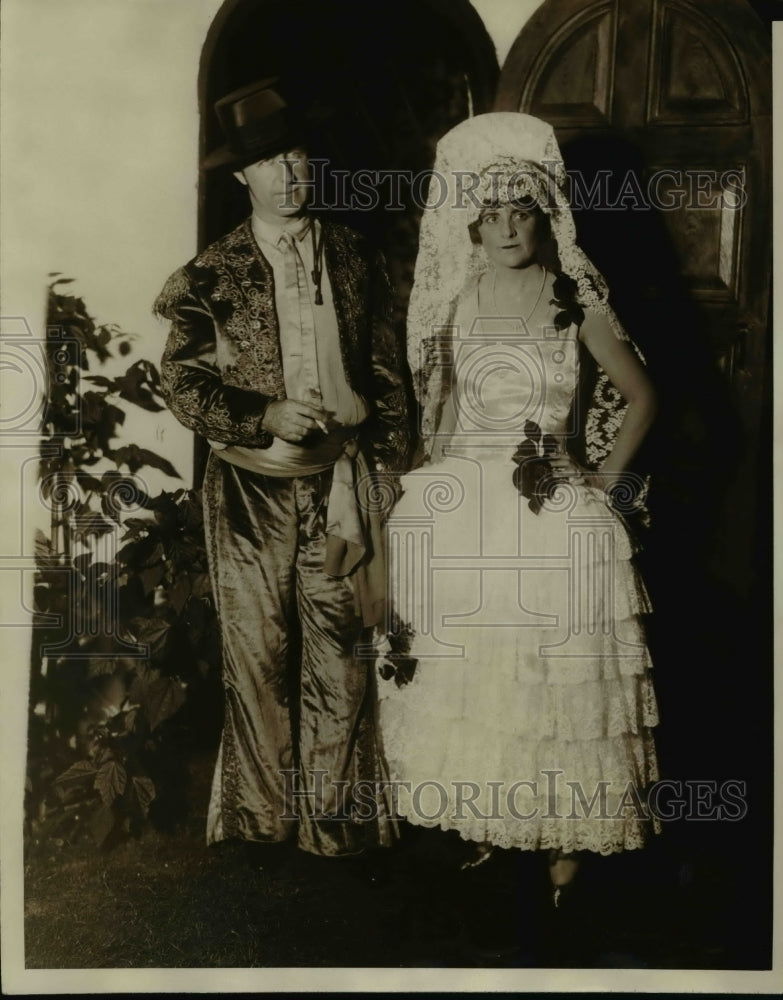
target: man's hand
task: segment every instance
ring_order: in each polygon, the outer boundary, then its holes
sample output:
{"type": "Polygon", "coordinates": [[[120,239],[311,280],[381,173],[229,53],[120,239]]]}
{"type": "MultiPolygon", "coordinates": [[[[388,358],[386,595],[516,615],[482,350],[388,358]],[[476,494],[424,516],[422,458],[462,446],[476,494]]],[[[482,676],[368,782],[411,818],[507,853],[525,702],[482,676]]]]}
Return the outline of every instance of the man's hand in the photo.
{"type": "Polygon", "coordinates": [[[306,402],[290,399],[269,402],[261,423],[261,429],[291,443],[299,443],[315,430],[325,431],[328,414],[321,408],[306,402]]]}

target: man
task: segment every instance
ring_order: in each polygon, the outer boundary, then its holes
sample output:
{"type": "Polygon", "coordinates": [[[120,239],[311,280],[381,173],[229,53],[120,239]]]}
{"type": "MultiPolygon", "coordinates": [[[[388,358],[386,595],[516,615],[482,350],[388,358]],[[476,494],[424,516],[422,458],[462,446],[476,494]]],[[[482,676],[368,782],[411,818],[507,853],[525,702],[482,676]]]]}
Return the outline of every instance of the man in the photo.
{"type": "Polygon", "coordinates": [[[204,480],[205,526],[211,576],[221,625],[224,655],[225,721],[209,809],[207,842],[236,837],[252,842],[277,843],[296,837],[299,848],[322,857],[352,855],[390,842],[390,821],[380,801],[368,810],[366,793],[353,797],[357,782],[379,781],[381,762],[375,746],[371,661],[357,656],[354,647],[383,616],[382,538],[372,499],[404,467],[408,443],[406,398],[397,343],[390,326],[390,290],[382,259],[359,235],[341,225],[308,215],[308,161],[284,101],[268,79],[233,92],[215,105],[227,142],[206,159],[205,167],[229,167],[249,192],[253,215],[232,232],[205,249],[170,278],[156,302],[156,312],[172,322],[160,373],[164,397],[178,420],[210,441],[211,449],[204,480]],[[353,807],[363,798],[362,822],[353,807]]]}

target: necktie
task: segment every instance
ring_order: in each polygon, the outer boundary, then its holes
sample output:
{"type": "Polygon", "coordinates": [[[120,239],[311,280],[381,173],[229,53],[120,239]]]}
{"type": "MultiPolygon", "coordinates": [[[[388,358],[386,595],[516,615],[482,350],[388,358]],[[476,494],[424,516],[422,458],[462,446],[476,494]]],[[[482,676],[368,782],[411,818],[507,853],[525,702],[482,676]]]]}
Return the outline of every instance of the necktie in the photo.
{"type": "Polygon", "coordinates": [[[305,394],[303,398],[317,405],[321,405],[322,399],[318,369],[314,319],[306,269],[299,252],[296,239],[289,232],[285,231],[279,236],[278,247],[284,257],[285,282],[286,294],[293,316],[298,318],[302,360],[301,369],[301,384],[305,394]]]}

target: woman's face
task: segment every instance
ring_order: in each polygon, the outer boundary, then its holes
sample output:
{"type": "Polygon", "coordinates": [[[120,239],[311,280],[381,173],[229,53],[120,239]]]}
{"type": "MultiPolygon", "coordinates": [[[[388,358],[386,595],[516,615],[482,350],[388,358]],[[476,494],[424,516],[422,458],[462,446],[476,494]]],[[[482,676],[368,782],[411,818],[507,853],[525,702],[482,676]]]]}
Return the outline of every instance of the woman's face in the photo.
{"type": "Polygon", "coordinates": [[[516,269],[526,267],[535,262],[538,243],[538,212],[536,208],[513,203],[507,203],[500,206],[483,208],[479,218],[478,231],[485,251],[490,261],[496,266],[516,269]]]}

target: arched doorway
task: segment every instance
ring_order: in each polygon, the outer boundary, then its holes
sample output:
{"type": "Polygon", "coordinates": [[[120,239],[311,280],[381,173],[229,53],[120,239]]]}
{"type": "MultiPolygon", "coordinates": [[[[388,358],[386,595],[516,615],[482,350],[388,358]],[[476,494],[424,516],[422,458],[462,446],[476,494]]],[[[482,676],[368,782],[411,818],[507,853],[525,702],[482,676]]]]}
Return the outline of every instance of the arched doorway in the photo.
{"type": "MultiPolygon", "coordinates": [[[[361,0],[307,0],[293,5],[273,0],[226,0],[211,26],[203,49],[199,78],[202,152],[222,142],[212,105],[219,96],[254,79],[277,75],[281,93],[307,123],[312,154],[329,158],[333,170],[403,172],[398,191],[383,189],[380,207],[371,212],[336,209],[348,223],[370,233],[383,243],[397,216],[409,208],[405,174],[431,167],[435,144],[442,133],[469,114],[490,109],[499,72],[493,46],[477,14],[468,2],[400,0],[380,33],[376,9],[372,13],[361,0]]],[[[246,198],[231,180],[218,173],[204,175],[201,188],[200,241],[202,245],[220,236],[246,212],[246,198]]]]}
{"type": "MultiPolygon", "coordinates": [[[[332,205],[337,218],[370,236],[385,253],[396,296],[395,323],[402,337],[416,251],[420,213],[411,186],[417,175],[432,168],[435,146],[440,136],[470,114],[490,110],[499,73],[494,47],[479,16],[467,0],[399,0],[391,7],[380,32],[377,7],[360,0],[303,0],[294,4],[271,0],[226,0],[212,23],[203,48],[199,76],[201,120],[200,154],[222,143],[213,101],[247,82],[269,76],[279,76],[279,88],[293,108],[308,122],[311,155],[329,160],[323,204],[332,205]],[[360,170],[379,172],[379,204],[373,211],[340,204],[340,171],[353,176],[360,170]]],[[[199,197],[199,247],[203,247],[238,224],[248,211],[246,195],[230,174],[219,171],[201,174],[199,197]]],[[[200,479],[204,451],[196,446],[196,480],[200,479]]]]}

